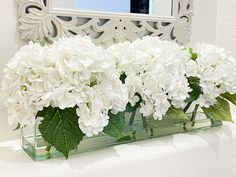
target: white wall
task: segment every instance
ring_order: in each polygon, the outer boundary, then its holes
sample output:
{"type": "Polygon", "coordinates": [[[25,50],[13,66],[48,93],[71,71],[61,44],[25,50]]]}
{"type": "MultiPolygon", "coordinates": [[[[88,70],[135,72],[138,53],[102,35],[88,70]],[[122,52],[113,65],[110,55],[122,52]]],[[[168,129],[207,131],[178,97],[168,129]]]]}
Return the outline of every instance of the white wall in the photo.
{"type": "MultiPolygon", "coordinates": [[[[236,44],[236,9],[236,0],[219,0],[219,5],[217,9],[217,0],[194,0],[194,6],[193,31],[192,40],[193,42],[200,41],[207,41],[213,43],[218,42],[216,43],[231,50],[235,52],[234,47],[236,44]],[[217,23],[217,16],[219,21],[217,23]],[[217,11],[218,9],[218,16],[217,15],[217,11]]],[[[23,43],[20,39],[17,30],[16,13],[15,0],[6,0],[1,2],[0,11],[0,20],[1,24],[0,29],[0,73],[2,76],[2,72],[5,63],[9,60],[23,43]]],[[[6,139],[11,139],[15,138],[19,136],[19,132],[12,132],[13,127],[9,127],[7,123],[7,114],[4,107],[0,104],[0,141],[6,139]]]]}
{"type": "MultiPolygon", "coordinates": [[[[0,28],[0,75],[2,75],[2,72],[5,64],[14,54],[23,43],[19,38],[19,36],[16,29],[16,12],[15,1],[13,0],[7,0],[0,2],[2,3],[0,7],[0,23],[1,21],[0,28]]],[[[20,132],[15,132],[11,131],[16,127],[9,127],[7,123],[7,114],[5,108],[1,105],[0,106],[0,141],[4,139],[18,137],[19,133],[20,132]]],[[[0,101],[0,105],[3,102],[1,101],[0,101]]]]}
{"type": "Polygon", "coordinates": [[[227,49],[232,52],[233,56],[236,57],[236,4],[236,0],[194,0],[194,7],[193,28],[192,42],[201,41],[210,42],[219,46],[227,49]]]}
{"type": "MultiPolygon", "coordinates": [[[[216,37],[216,45],[223,47],[227,49],[232,52],[232,54],[236,59],[236,0],[218,0],[218,7],[217,12],[218,10],[217,18],[216,37]]],[[[236,118],[236,110],[235,106],[231,105],[231,111],[234,116],[235,120],[236,118]]]]}
{"type": "Polygon", "coordinates": [[[205,42],[209,42],[215,44],[216,37],[216,33],[217,13],[217,0],[193,0],[194,2],[194,12],[192,30],[192,42],[198,42],[200,41],[205,42]]]}
{"type": "Polygon", "coordinates": [[[218,13],[217,30],[216,41],[217,45],[224,47],[231,51],[235,58],[236,56],[236,0],[218,0],[218,13]]]}
{"type": "Polygon", "coordinates": [[[151,5],[152,3],[153,8],[153,12],[150,12],[150,14],[161,16],[171,16],[171,8],[170,8],[172,5],[172,0],[154,0],[149,2],[153,2],[149,4],[151,5]]]}

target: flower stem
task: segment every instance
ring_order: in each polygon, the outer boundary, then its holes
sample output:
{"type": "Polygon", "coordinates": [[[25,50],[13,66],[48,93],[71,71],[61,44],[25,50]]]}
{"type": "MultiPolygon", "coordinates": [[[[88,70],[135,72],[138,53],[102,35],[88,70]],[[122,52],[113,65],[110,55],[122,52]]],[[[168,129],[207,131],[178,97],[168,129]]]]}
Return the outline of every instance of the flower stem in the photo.
{"type": "Polygon", "coordinates": [[[50,151],[52,147],[50,144],[47,144],[46,149],[46,153],[47,159],[50,159],[51,157],[51,155],[50,151]]]}
{"type": "Polygon", "coordinates": [[[136,131],[133,130],[133,125],[136,113],[137,109],[133,111],[130,118],[129,123],[130,129],[132,133],[132,139],[135,140],[136,140],[136,131]]]}
{"type": "Polygon", "coordinates": [[[193,127],[195,125],[195,121],[199,107],[198,103],[195,107],[193,112],[192,115],[191,119],[192,125],[193,127]]]}
{"type": "Polygon", "coordinates": [[[49,154],[52,147],[51,145],[47,145],[46,148],[46,150],[49,154]]]}
{"type": "Polygon", "coordinates": [[[141,114],[143,122],[143,126],[148,132],[148,125],[146,117],[145,117],[142,115],[141,114]]]}
{"type": "Polygon", "coordinates": [[[129,123],[130,126],[133,125],[135,116],[136,115],[136,111],[137,110],[133,111],[130,118],[129,123]]]}
{"type": "Polygon", "coordinates": [[[183,111],[184,111],[185,114],[190,107],[192,103],[193,102],[189,102],[186,106],[183,111]]]}
{"type": "Polygon", "coordinates": [[[183,130],[186,131],[187,131],[187,126],[186,128],[187,124],[188,123],[183,123],[183,130]]]}
{"type": "Polygon", "coordinates": [[[211,121],[211,125],[215,124],[214,123],[214,120],[208,115],[206,113],[207,118],[211,121]]]}

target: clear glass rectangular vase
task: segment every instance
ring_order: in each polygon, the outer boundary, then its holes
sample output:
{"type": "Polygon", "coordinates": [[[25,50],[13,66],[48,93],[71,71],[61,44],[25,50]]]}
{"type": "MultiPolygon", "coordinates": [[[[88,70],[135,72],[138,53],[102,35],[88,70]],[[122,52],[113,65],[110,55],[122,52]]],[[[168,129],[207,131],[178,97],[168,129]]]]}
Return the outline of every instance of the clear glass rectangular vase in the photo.
{"type": "MultiPolygon", "coordinates": [[[[182,133],[186,132],[200,129],[204,129],[223,125],[222,124],[222,121],[209,119],[202,113],[198,113],[196,119],[193,121],[191,121],[191,114],[189,121],[184,121],[178,118],[169,118],[167,117],[160,121],[159,120],[155,120],[151,117],[143,119],[138,113],[133,120],[127,119],[126,124],[124,132],[128,134],[133,138],[129,139],[124,138],[122,139],[117,139],[109,136],[103,133],[93,137],[83,139],[76,149],[71,152],[70,155],[80,153],[92,151],[116,145],[150,139],[171,134],[182,133]]],[[[34,124],[36,125],[30,127],[30,126],[22,128],[22,147],[27,154],[35,161],[39,161],[48,159],[63,156],[63,154],[59,152],[54,148],[49,147],[42,137],[38,129],[38,125],[34,124]]],[[[125,116],[130,117],[130,113],[125,116]]]]}

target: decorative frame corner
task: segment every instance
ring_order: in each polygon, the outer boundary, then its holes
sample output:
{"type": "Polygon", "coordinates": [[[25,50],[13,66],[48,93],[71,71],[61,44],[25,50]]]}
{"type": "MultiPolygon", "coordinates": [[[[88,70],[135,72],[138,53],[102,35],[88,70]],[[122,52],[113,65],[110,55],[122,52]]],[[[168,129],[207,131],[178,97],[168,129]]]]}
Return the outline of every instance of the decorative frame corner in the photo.
{"type": "Polygon", "coordinates": [[[87,35],[91,37],[95,44],[104,46],[108,46],[116,42],[129,41],[133,41],[146,35],[157,36],[164,40],[175,41],[180,44],[184,44],[190,41],[193,7],[193,0],[178,0],[178,11],[176,17],[160,17],[145,15],[140,15],[134,14],[130,15],[120,14],[98,13],[92,12],[64,11],[59,11],[52,8],[52,0],[17,0],[17,5],[19,17],[18,19],[20,36],[24,40],[41,40],[46,39],[52,42],[57,40],[61,37],[71,37],[79,34],[83,36],[87,35]]]}

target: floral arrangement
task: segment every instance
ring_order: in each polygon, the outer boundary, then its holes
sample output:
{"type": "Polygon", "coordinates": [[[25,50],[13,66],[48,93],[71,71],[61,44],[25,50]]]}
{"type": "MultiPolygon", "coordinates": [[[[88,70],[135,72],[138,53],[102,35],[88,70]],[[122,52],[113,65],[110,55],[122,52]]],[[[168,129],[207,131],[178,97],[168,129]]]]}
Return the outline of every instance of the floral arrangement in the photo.
{"type": "MultiPolygon", "coordinates": [[[[172,42],[162,41],[157,37],[145,37],[132,42],[127,42],[115,44],[106,49],[94,45],[88,37],[77,37],[71,38],[64,38],[50,45],[42,45],[38,43],[30,43],[26,46],[22,47],[8,63],[5,68],[2,84],[2,95],[9,114],[9,124],[17,124],[19,128],[39,122],[39,130],[46,142],[64,154],[67,159],[70,151],[76,148],[85,136],[90,137],[97,135],[102,132],[115,138],[133,138],[123,131],[126,119],[124,115],[127,111],[133,115],[139,112],[144,122],[147,117],[153,117],[156,121],[160,121],[169,115],[188,121],[194,121],[197,111],[201,110],[211,119],[232,121],[228,100],[236,105],[236,60],[225,50],[209,44],[200,43],[190,47],[184,47],[172,42]],[[195,107],[191,117],[187,115],[191,106],[195,107]]],[[[131,116],[130,124],[135,117],[131,116]]]]}

